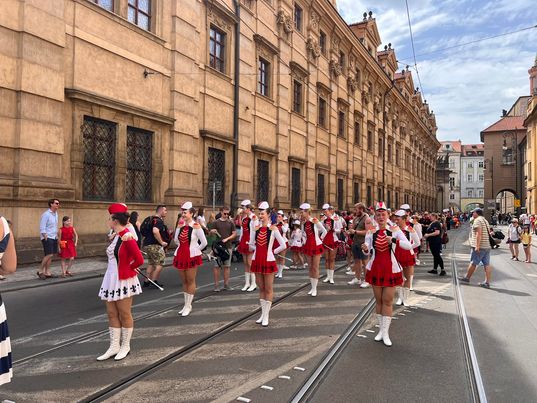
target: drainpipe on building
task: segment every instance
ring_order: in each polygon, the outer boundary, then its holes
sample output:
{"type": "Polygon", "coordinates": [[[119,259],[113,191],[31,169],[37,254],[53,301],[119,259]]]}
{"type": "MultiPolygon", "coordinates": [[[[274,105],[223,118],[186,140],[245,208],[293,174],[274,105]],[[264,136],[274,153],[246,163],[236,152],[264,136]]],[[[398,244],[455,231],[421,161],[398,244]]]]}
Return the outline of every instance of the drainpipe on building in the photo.
{"type": "MultiPolygon", "coordinates": [[[[383,138],[382,161],[382,170],[383,192],[382,197],[385,201],[386,197],[386,190],[387,186],[386,177],[386,137],[387,139],[386,132],[386,119],[387,115],[386,110],[386,97],[391,91],[395,85],[395,81],[391,79],[391,86],[383,95],[383,138]]],[[[396,206],[397,209],[400,206],[396,206]]]]}
{"type": "Polygon", "coordinates": [[[231,211],[233,215],[239,205],[238,200],[238,157],[239,135],[239,94],[240,88],[239,84],[240,72],[240,4],[239,0],[233,0],[237,20],[235,24],[234,75],[234,100],[233,123],[233,137],[234,141],[233,148],[233,166],[232,183],[231,206],[231,211]]]}

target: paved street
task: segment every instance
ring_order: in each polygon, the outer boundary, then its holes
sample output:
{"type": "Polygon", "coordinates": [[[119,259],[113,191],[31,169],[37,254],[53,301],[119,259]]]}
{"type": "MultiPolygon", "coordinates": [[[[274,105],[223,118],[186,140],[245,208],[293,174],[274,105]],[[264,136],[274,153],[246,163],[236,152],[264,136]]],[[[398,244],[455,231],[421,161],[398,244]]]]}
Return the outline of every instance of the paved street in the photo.
{"type": "MultiPolygon", "coordinates": [[[[101,280],[95,260],[92,275],[81,281],[46,283],[42,286],[2,292],[8,312],[15,361],[13,382],[2,387],[0,398],[16,401],[77,401],[87,399],[108,388],[121,387],[101,398],[111,401],[215,401],[227,402],[243,397],[254,402],[288,401],[294,394],[353,319],[368,303],[372,295],[371,290],[357,289],[346,284],[349,278],[341,270],[335,275],[336,285],[322,284],[317,299],[307,296],[306,271],[285,271],[283,280],[277,282],[274,307],[269,328],[261,328],[255,324],[258,294],[237,291],[212,293],[212,272],[207,263],[198,273],[199,290],[192,314],[186,318],[177,317],[177,311],[182,302],[179,279],[174,269],[166,268],[162,277],[166,291],[148,290],[136,299],[134,310],[136,321],[131,355],[122,362],[97,362],[94,358],[107,348],[106,321],[102,304],[95,295],[101,280]],[[119,383],[160,360],[166,363],[124,385],[119,383]]],[[[432,259],[429,254],[422,255],[423,266],[418,266],[410,308],[397,307],[391,333],[394,346],[390,349],[372,341],[376,325],[371,318],[359,329],[312,396],[312,401],[471,401],[470,390],[450,264],[454,260],[461,275],[466,267],[467,247],[462,245],[468,232],[465,227],[450,233],[451,242],[443,254],[449,275],[443,278],[428,274],[432,259]]],[[[537,319],[534,309],[537,265],[511,261],[506,245],[493,252],[494,278],[491,290],[475,286],[483,274],[477,270],[471,285],[461,285],[462,293],[488,401],[535,401],[537,389],[532,379],[537,372],[535,339],[537,319]]],[[[242,284],[242,266],[233,264],[233,285],[242,284]]],[[[77,265],[81,278],[85,262],[81,260],[77,265]]],[[[19,279],[23,286],[40,280],[19,279]]]]}

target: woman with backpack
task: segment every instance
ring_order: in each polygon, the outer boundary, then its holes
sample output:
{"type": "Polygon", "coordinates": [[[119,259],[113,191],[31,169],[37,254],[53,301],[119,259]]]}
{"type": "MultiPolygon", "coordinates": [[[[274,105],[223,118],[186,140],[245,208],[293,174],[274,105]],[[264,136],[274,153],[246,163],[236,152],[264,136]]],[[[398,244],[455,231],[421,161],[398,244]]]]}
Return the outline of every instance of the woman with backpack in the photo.
{"type": "Polygon", "coordinates": [[[511,223],[508,228],[508,236],[507,243],[509,243],[509,246],[512,256],[511,260],[519,261],[518,257],[519,255],[519,245],[521,242],[521,238],[522,230],[519,225],[518,219],[513,218],[511,223]]]}

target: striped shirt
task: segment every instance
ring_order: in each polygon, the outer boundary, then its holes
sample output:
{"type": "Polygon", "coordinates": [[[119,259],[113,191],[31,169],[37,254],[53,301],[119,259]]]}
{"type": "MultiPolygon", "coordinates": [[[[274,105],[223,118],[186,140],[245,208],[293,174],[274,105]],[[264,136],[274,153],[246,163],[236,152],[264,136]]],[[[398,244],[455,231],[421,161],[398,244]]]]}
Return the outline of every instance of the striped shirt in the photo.
{"type": "Polygon", "coordinates": [[[475,248],[477,245],[477,237],[478,229],[481,228],[481,232],[482,236],[481,235],[480,249],[489,249],[491,248],[489,240],[489,230],[488,232],[489,225],[486,219],[482,216],[478,216],[473,222],[470,234],[469,242],[471,247],[475,248]]]}

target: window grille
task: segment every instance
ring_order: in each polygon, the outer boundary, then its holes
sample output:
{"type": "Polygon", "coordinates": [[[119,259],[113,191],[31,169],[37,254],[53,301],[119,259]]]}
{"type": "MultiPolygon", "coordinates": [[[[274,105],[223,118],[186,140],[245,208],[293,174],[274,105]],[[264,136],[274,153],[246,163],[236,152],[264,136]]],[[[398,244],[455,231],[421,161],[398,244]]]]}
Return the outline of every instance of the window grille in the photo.
{"type": "Polygon", "coordinates": [[[343,210],[344,206],[344,181],[342,178],[338,178],[337,181],[337,201],[339,211],[343,210]]]}
{"type": "Polygon", "coordinates": [[[212,204],[214,195],[214,203],[217,205],[223,205],[225,200],[225,151],[214,148],[208,148],[208,183],[207,198],[208,204],[212,204]]]}
{"type": "Polygon", "coordinates": [[[143,202],[152,202],[152,143],[153,133],[148,131],[132,127],[127,127],[127,161],[126,184],[126,201],[143,202]]]}
{"type": "Polygon", "coordinates": [[[360,202],[360,183],[358,182],[354,182],[353,187],[353,201],[355,204],[359,202],[360,202]]]}
{"type": "Polygon", "coordinates": [[[141,28],[149,31],[151,27],[151,0],[128,0],[128,20],[141,28]]]}
{"type": "Polygon", "coordinates": [[[292,168],[291,183],[291,207],[295,208],[299,207],[301,203],[300,198],[301,200],[301,174],[300,169],[296,168],[292,168]]]}
{"type": "Polygon", "coordinates": [[[269,201],[269,162],[265,160],[257,159],[257,199],[259,202],[264,201],[269,201]]]}
{"type": "Polygon", "coordinates": [[[84,155],[83,184],[83,198],[86,200],[114,200],[115,174],[116,127],[115,123],[86,116],[81,127],[83,141],[84,155]]]}
{"type": "Polygon", "coordinates": [[[322,208],[322,207],[325,202],[325,175],[323,174],[318,174],[317,177],[317,204],[319,209],[322,208]]]}

